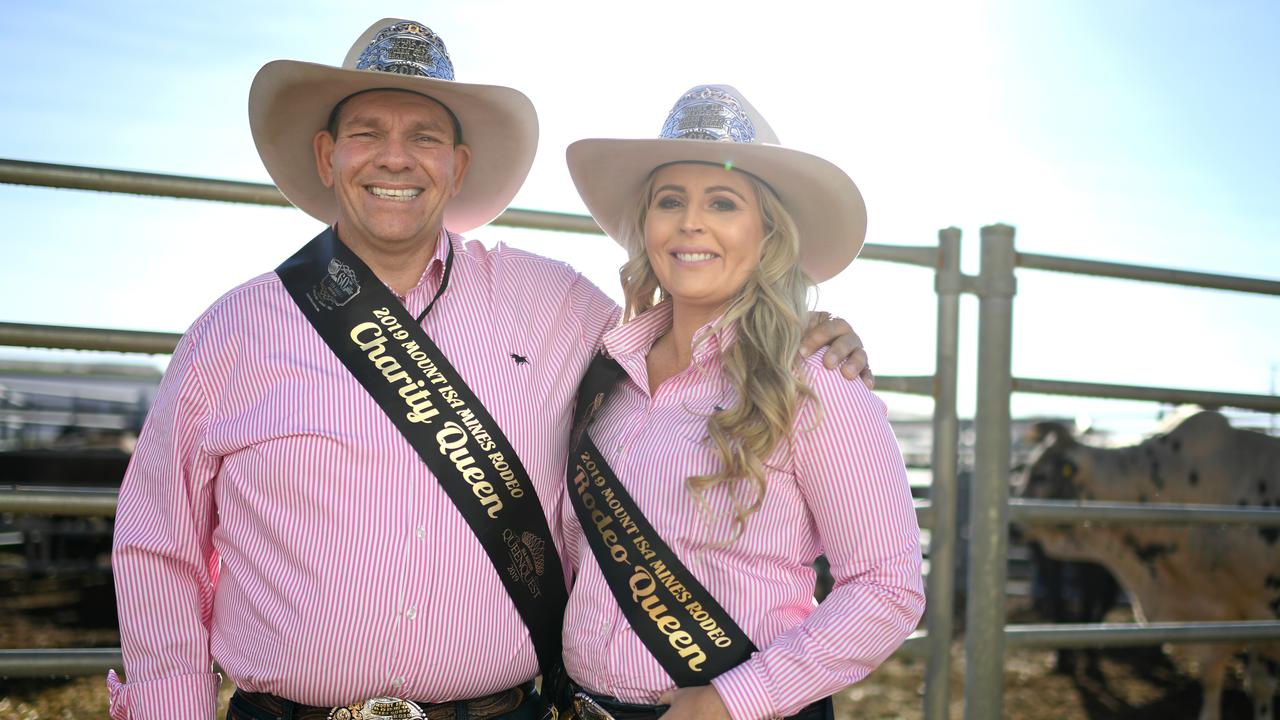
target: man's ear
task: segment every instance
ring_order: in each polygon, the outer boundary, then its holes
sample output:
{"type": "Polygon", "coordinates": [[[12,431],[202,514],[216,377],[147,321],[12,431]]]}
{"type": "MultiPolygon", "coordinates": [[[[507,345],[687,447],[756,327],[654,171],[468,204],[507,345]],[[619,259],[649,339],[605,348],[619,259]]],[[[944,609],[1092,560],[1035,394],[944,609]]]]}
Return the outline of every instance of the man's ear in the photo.
{"type": "Polygon", "coordinates": [[[333,188],[332,158],[335,142],[333,136],[326,130],[319,130],[313,138],[313,147],[318,174],[323,185],[327,188],[333,188]]]}
{"type": "Polygon", "coordinates": [[[460,144],[454,147],[454,179],[453,196],[456,196],[462,186],[463,181],[471,163],[472,155],[469,146],[464,144],[460,144]]]}

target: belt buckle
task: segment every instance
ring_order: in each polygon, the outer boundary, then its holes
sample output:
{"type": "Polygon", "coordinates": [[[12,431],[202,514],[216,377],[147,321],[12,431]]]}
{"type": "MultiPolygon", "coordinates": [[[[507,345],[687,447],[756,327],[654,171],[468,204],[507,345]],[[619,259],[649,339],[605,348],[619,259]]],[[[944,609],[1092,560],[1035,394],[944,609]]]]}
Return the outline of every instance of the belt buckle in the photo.
{"type": "Polygon", "coordinates": [[[414,702],[400,698],[383,696],[369,699],[361,703],[356,703],[341,707],[333,707],[328,715],[328,720],[423,720],[426,716],[420,706],[414,702]]]}
{"type": "Polygon", "coordinates": [[[572,700],[576,717],[581,720],[616,720],[611,714],[596,701],[584,692],[579,691],[574,693],[572,700]]]}

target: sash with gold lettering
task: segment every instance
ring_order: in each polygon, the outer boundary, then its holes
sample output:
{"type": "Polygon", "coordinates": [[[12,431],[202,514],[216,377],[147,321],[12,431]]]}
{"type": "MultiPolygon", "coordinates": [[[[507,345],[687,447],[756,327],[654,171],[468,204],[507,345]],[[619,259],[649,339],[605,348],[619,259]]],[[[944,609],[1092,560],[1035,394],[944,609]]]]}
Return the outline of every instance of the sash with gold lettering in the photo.
{"type": "Polygon", "coordinates": [[[479,540],[530,633],[544,675],[560,661],[562,619],[567,597],[563,571],[539,499],[524,467],[498,425],[421,326],[367,266],[329,229],[325,230],[275,270],[291,296],[326,344],[363,386],[430,469],[479,540]]]}
{"type": "Polygon", "coordinates": [[[598,354],[591,364],[579,392],[571,453],[566,474],[569,495],[585,536],[611,590],[637,636],[679,687],[706,685],[713,678],[746,660],[755,649],[748,637],[659,536],[591,440],[587,427],[623,371],[614,360],[598,354]]]}

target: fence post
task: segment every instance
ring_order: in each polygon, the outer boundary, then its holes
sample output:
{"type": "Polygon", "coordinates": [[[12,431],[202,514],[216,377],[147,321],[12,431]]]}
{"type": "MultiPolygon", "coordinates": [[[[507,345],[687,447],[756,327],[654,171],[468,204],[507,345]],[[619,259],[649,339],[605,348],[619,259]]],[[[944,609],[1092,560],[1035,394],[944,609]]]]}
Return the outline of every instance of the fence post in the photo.
{"type": "Polygon", "coordinates": [[[1003,692],[1004,627],[1006,618],[1006,594],[1009,472],[1010,466],[1010,403],[1011,387],[1012,301],[1016,290],[1014,228],[1001,224],[981,228],[978,395],[977,399],[975,469],[970,508],[970,546],[965,641],[965,720],[990,720],[1002,716],[1003,692]]]}
{"type": "Polygon", "coordinates": [[[958,450],[957,386],[959,300],[961,289],[960,254],[961,230],[951,227],[939,231],[939,264],[936,273],[936,289],[938,300],[933,426],[930,498],[932,517],[930,526],[929,565],[926,594],[928,599],[926,626],[929,646],[929,656],[925,671],[924,720],[944,720],[948,717],[950,668],[950,647],[953,630],[955,587],[957,476],[958,450]]]}

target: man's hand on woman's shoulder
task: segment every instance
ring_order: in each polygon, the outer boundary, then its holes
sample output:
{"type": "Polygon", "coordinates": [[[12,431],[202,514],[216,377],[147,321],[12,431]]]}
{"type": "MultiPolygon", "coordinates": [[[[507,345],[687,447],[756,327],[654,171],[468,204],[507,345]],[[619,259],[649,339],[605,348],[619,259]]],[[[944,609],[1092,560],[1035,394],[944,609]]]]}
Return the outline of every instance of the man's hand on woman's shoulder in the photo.
{"type": "Polygon", "coordinates": [[[816,311],[810,314],[809,327],[801,343],[800,354],[802,358],[808,357],[825,346],[827,351],[823,359],[824,366],[830,369],[839,368],[845,378],[852,380],[860,378],[869,390],[874,388],[874,375],[869,366],[869,360],[860,338],[847,321],[824,311],[816,311]]]}

